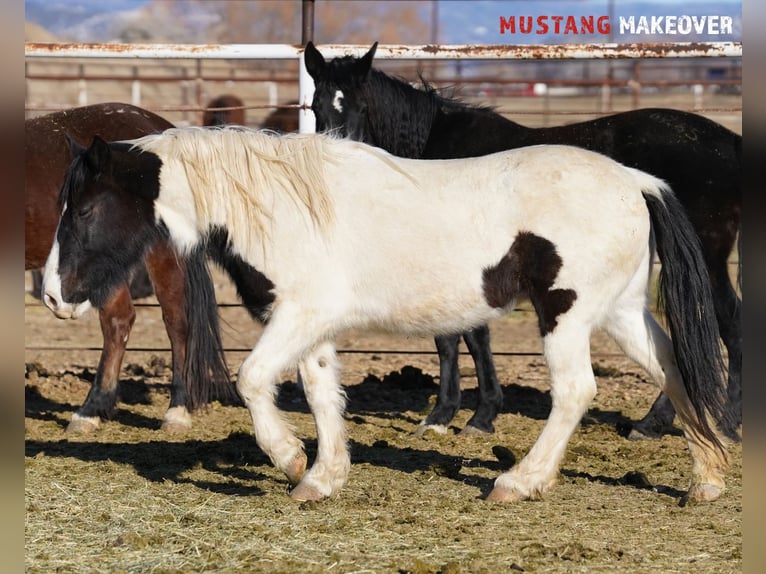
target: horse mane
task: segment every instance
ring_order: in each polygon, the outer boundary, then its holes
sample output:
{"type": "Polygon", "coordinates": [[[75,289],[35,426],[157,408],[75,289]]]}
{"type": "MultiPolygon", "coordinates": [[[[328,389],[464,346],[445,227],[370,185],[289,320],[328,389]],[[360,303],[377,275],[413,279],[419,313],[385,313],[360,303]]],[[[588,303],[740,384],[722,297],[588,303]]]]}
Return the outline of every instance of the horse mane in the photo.
{"type": "Polygon", "coordinates": [[[63,210],[65,205],[70,202],[75,192],[83,187],[85,179],[85,175],[83,159],[81,155],[76,155],[71,162],[66,171],[64,181],[59,190],[57,205],[60,214],[63,210]]]}
{"type": "Polygon", "coordinates": [[[437,88],[427,80],[419,72],[418,77],[421,84],[420,90],[429,93],[435,99],[442,110],[446,112],[457,111],[479,111],[497,114],[497,107],[486,104],[476,104],[466,102],[455,95],[455,86],[437,88]],[[449,90],[449,94],[445,93],[449,90]]]}
{"type": "Polygon", "coordinates": [[[267,197],[286,196],[300,209],[304,209],[319,228],[325,227],[333,221],[334,212],[324,175],[323,163],[328,155],[327,137],[302,134],[279,135],[269,130],[257,130],[239,126],[203,127],[171,128],[160,134],[147,136],[132,141],[134,148],[155,153],[165,162],[177,162],[182,166],[194,199],[199,226],[204,230],[212,223],[223,220],[233,227],[268,234],[271,200],[267,197]],[[264,196],[262,191],[270,191],[270,196],[264,196]]]}
{"type": "Polygon", "coordinates": [[[372,68],[368,79],[364,86],[364,95],[368,107],[367,122],[367,133],[371,134],[374,141],[368,142],[390,151],[395,155],[406,157],[422,157],[427,144],[434,121],[438,114],[449,114],[464,111],[478,111],[496,114],[492,107],[467,103],[453,97],[449,97],[420,76],[421,89],[416,88],[406,81],[372,68]]]}

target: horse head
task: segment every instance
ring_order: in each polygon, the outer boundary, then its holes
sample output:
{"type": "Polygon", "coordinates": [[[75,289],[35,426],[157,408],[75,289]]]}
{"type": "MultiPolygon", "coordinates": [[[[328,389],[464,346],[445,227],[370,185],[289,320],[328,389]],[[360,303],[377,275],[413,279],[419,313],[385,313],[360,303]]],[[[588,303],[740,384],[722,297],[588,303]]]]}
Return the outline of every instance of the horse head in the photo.
{"type": "Polygon", "coordinates": [[[315,113],[317,132],[336,131],[339,136],[351,138],[358,141],[366,141],[367,99],[365,95],[365,88],[372,69],[372,63],[377,46],[377,41],[373,44],[366,54],[359,58],[348,56],[334,59],[328,63],[311,41],[307,43],[304,54],[305,65],[315,84],[315,91],[311,109],[315,113]]]}
{"type": "Polygon", "coordinates": [[[60,318],[78,318],[92,306],[102,307],[115,287],[126,282],[147,251],[161,235],[154,216],[154,200],[158,196],[160,160],[153,154],[130,151],[130,143],[108,143],[96,135],[87,149],[68,136],[72,158],[59,197],[61,213],[54,241],[45,266],[42,290],[44,303],[60,318]]]}

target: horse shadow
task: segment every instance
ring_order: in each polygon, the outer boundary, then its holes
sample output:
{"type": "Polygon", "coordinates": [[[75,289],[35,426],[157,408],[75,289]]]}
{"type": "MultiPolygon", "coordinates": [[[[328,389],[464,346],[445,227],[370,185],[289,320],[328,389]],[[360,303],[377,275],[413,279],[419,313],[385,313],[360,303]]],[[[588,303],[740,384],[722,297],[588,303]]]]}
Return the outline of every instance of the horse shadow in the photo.
{"type": "Polygon", "coordinates": [[[253,484],[257,481],[271,480],[269,476],[253,470],[251,468],[270,464],[268,458],[257,447],[252,436],[246,433],[234,432],[224,439],[211,441],[189,440],[181,442],[162,440],[154,440],[143,443],[108,443],[80,440],[73,441],[65,439],[53,441],[25,440],[25,456],[31,458],[42,454],[49,457],[72,458],[87,463],[107,462],[127,465],[133,468],[138,475],[152,482],[163,482],[168,481],[178,484],[187,484],[213,492],[238,496],[262,496],[265,492],[253,484]],[[185,473],[197,469],[203,469],[221,477],[222,481],[200,480],[187,477],[185,473]]]}
{"type": "MultiPolygon", "coordinates": [[[[436,378],[416,367],[405,366],[399,371],[392,371],[381,378],[375,375],[368,375],[359,383],[345,387],[347,398],[346,412],[350,415],[374,415],[380,418],[405,419],[418,425],[422,419],[403,415],[404,411],[419,413],[424,418],[432,406],[439,391],[439,385],[436,378]]],[[[503,407],[501,413],[518,415],[535,420],[547,420],[550,414],[552,403],[550,392],[515,383],[502,385],[503,407]]],[[[621,412],[592,408],[584,415],[581,425],[601,424],[613,426],[621,437],[627,437],[635,422],[621,412]]],[[[305,413],[311,412],[300,389],[293,381],[288,381],[281,386],[278,402],[280,408],[305,413]]],[[[479,389],[475,387],[461,390],[461,409],[475,411],[479,401],[479,389]]]]}
{"type": "MultiPolygon", "coordinates": [[[[265,492],[253,483],[274,478],[250,469],[271,464],[268,458],[258,447],[251,433],[235,432],[220,440],[192,440],[182,441],[153,440],[143,443],[108,443],[83,440],[25,441],[25,456],[32,457],[39,455],[73,458],[86,462],[110,462],[132,466],[138,475],[153,482],[170,481],[179,484],[190,484],[208,491],[239,496],[263,496],[265,492]],[[188,478],[185,473],[198,467],[222,477],[221,482],[188,478]]],[[[512,468],[517,462],[516,454],[499,444],[491,448],[494,457],[469,458],[446,454],[430,448],[418,448],[417,441],[412,446],[400,447],[379,439],[370,445],[351,439],[349,443],[353,464],[367,464],[409,474],[422,473],[428,480],[435,475],[475,487],[480,493],[476,498],[485,498],[493,488],[494,480],[474,473],[471,469],[483,469],[498,474],[512,468]]],[[[359,384],[347,388],[350,421],[363,422],[364,415],[402,420],[404,416],[397,408],[427,409],[438,387],[431,376],[406,366],[401,372],[392,372],[382,378],[370,375],[359,384]]],[[[549,392],[512,384],[504,387],[505,412],[540,419],[547,418],[551,405],[549,392]]],[[[72,411],[73,406],[44,396],[36,386],[25,385],[25,417],[57,422],[63,430],[69,422],[64,415],[72,411]]],[[[628,474],[618,478],[561,469],[561,475],[614,486],[629,486],[639,489],[650,489],[681,500],[684,493],[670,487],[649,484],[628,474]]],[[[134,404],[149,402],[151,393],[166,392],[167,385],[126,379],[121,381],[121,401],[134,404]]],[[[278,402],[281,409],[309,413],[300,385],[291,380],[281,384],[278,402]]],[[[618,412],[591,409],[583,419],[583,425],[593,424],[625,425],[630,421],[618,412]]],[[[119,409],[112,420],[128,426],[158,429],[162,421],[119,409]]],[[[304,441],[309,461],[316,457],[317,443],[313,438],[304,441]]],[[[465,407],[470,408],[470,402],[478,399],[478,390],[470,389],[464,392],[465,407]]],[[[92,381],[92,375],[87,372],[77,375],[92,381]]]]}
{"type": "MultiPolygon", "coordinates": [[[[123,424],[130,427],[156,430],[160,428],[162,420],[149,417],[119,407],[119,405],[148,405],[152,403],[152,396],[158,394],[169,394],[169,384],[150,382],[134,378],[128,378],[118,381],[117,406],[110,420],[123,424]]],[[[55,401],[42,394],[37,386],[25,384],[25,417],[37,420],[55,422],[61,429],[66,429],[69,423],[67,415],[80,408],[82,401],[75,403],[55,401]]],[[[93,385],[95,373],[87,369],[81,371],[63,371],[60,375],[72,375],[93,385]]]]}

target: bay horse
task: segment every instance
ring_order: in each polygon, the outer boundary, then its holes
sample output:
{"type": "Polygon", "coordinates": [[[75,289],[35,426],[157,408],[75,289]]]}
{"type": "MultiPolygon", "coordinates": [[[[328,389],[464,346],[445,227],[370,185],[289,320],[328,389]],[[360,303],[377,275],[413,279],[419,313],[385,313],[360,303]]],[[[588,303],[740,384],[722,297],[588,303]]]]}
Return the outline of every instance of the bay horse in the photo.
{"type": "MultiPolygon", "coordinates": [[[[335,130],[342,135],[377,146],[401,157],[436,159],[471,157],[535,144],[562,144],[573,145],[600,152],[624,164],[652,174],[666,181],[677,195],[700,238],[711,283],[722,340],[728,351],[728,398],[737,418],[741,422],[742,333],[741,326],[741,302],[730,280],[727,261],[740,229],[741,195],[741,136],[700,115],[671,109],[643,109],[610,115],[594,120],[552,127],[530,128],[507,119],[488,107],[472,105],[442,96],[426,84],[423,91],[372,67],[377,42],[360,58],[348,56],[326,61],[311,41],[305,47],[305,64],[316,85],[312,106],[318,131],[335,130]]],[[[477,367],[479,402],[475,413],[464,428],[493,432],[492,422],[502,406],[502,394],[493,364],[487,325],[462,334],[477,367]]],[[[440,392],[434,408],[418,432],[430,428],[443,433],[461,405],[458,357],[459,334],[435,338],[440,360],[440,392]]],[[[675,412],[668,398],[660,394],[645,417],[633,426],[629,438],[656,438],[671,430],[675,412]]],[[[741,233],[737,244],[741,252],[741,233]]]]}
{"type": "Polygon", "coordinates": [[[246,125],[246,121],[244,103],[241,98],[230,94],[224,94],[213,99],[207,103],[206,108],[203,114],[202,122],[202,126],[246,125]]]}
{"type": "MultiPolygon", "coordinates": [[[[460,333],[512,312],[517,297],[527,297],[535,308],[550,376],[552,405],[549,419],[532,449],[516,466],[499,476],[487,498],[495,502],[541,497],[553,484],[568,442],[597,390],[588,347],[592,329],[601,327],[647,372],[672,401],[687,439],[693,463],[687,500],[713,500],[723,493],[728,454],[715,428],[731,429],[714,303],[699,241],[675,195],[661,180],[597,153],[572,146],[533,146],[472,158],[424,161],[400,158],[368,144],[321,134],[276,134],[249,128],[175,128],[127,142],[106,142],[96,136],[88,149],[72,143],[74,158],[61,191],[62,213],[44,275],[45,303],[58,315],[75,317],[107,298],[151,245],[166,238],[185,256],[205,249],[209,240],[223,247],[219,256],[236,260],[267,286],[271,299],[264,308],[265,329],[238,371],[237,389],[249,411],[257,444],[295,487],[290,494],[295,500],[317,500],[339,493],[351,470],[343,413],[345,405],[334,338],[347,329],[374,329],[415,334],[460,333]],[[308,470],[304,448],[274,403],[280,374],[297,365],[317,430],[317,458],[308,470]],[[663,312],[672,337],[668,336],[646,307],[647,289],[655,247],[661,261],[659,284],[663,312]]],[[[192,285],[186,296],[202,307],[211,302],[197,299],[192,285]]]]}
{"type": "MultiPolygon", "coordinates": [[[[214,297],[212,281],[202,261],[191,262],[189,270],[168,240],[161,240],[148,246],[145,261],[160,306],[172,353],[172,378],[169,407],[163,418],[162,428],[173,433],[189,430],[192,422],[190,414],[214,398],[234,399],[223,354],[217,314],[200,315],[201,307],[192,307],[187,317],[185,280],[194,281],[196,290],[214,297]]],[[[60,188],[71,160],[67,135],[89,142],[95,135],[111,139],[133,139],[174,127],[169,121],[149,111],[125,103],[100,103],[56,112],[25,121],[25,269],[31,270],[43,267],[52,246],[61,209],[58,203],[60,188]]],[[[112,418],[116,404],[120,370],[127,343],[136,315],[129,283],[134,272],[112,288],[100,306],[99,317],[103,340],[103,347],[94,380],[84,403],[73,414],[67,430],[72,433],[87,433],[97,429],[102,419],[112,418]]],[[[143,291],[137,295],[144,296],[152,293],[143,291]]]]}
{"type": "MultiPolygon", "coordinates": [[[[292,107],[281,107],[275,109],[266,116],[259,126],[262,129],[269,129],[281,133],[290,133],[299,131],[299,109],[292,107]]],[[[297,100],[288,101],[286,105],[296,105],[299,103],[297,100]]]]}

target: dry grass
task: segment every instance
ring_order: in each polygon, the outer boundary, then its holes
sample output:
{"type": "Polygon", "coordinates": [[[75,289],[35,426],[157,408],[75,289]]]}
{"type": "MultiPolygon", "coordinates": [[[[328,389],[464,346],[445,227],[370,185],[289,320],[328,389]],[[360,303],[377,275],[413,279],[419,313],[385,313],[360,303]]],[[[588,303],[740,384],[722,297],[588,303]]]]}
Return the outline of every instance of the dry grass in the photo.
{"type": "MultiPolygon", "coordinates": [[[[679,499],[689,480],[690,460],[683,438],[671,435],[658,442],[629,442],[619,434],[627,423],[643,414],[656,394],[642,373],[624,358],[597,357],[600,393],[570,444],[557,487],[541,501],[495,506],[481,500],[499,472],[521,458],[538,436],[549,408],[545,370],[539,358],[498,357],[498,372],[505,385],[505,412],[498,418],[496,435],[479,437],[429,435],[420,439],[411,434],[435,398],[436,357],[343,355],[344,378],[349,396],[347,419],[353,462],[350,480],[337,498],[317,503],[295,503],[287,496],[288,484],[255,445],[248,415],[243,408],[215,405],[197,416],[189,436],[175,437],[158,430],[167,401],[168,371],[159,360],[133,352],[122,385],[122,401],[115,419],[83,439],[65,435],[71,411],[84,400],[92,370],[84,354],[69,354],[65,367],[46,371],[46,359],[28,365],[25,429],[26,572],[412,572],[422,573],[569,572],[739,572],[742,567],[742,500],[741,445],[733,446],[733,465],[725,495],[713,504],[679,507],[679,499]]],[[[310,459],[316,450],[315,430],[303,398],[292,382],[284,382],[279,402],[306,442],[310,459]]],[[[535,330],[533,317],[522,316],[493,325],[493,336],[499,349],[535,330]]],[[[464,425],[477,398],[469,360],[461,368],[467,388],[455,428],[464,425]]],[[[383,341],[353,336],[361,349],[420,342],[383,341]]],[[[27,315],[32,331],[45,328],[54,319],[27,315]]],[[[231,319],[227,329],[247,330],[248,320],[231,319]]],[[[596,335],[593,349],[610,351],[596,335]]]]}

